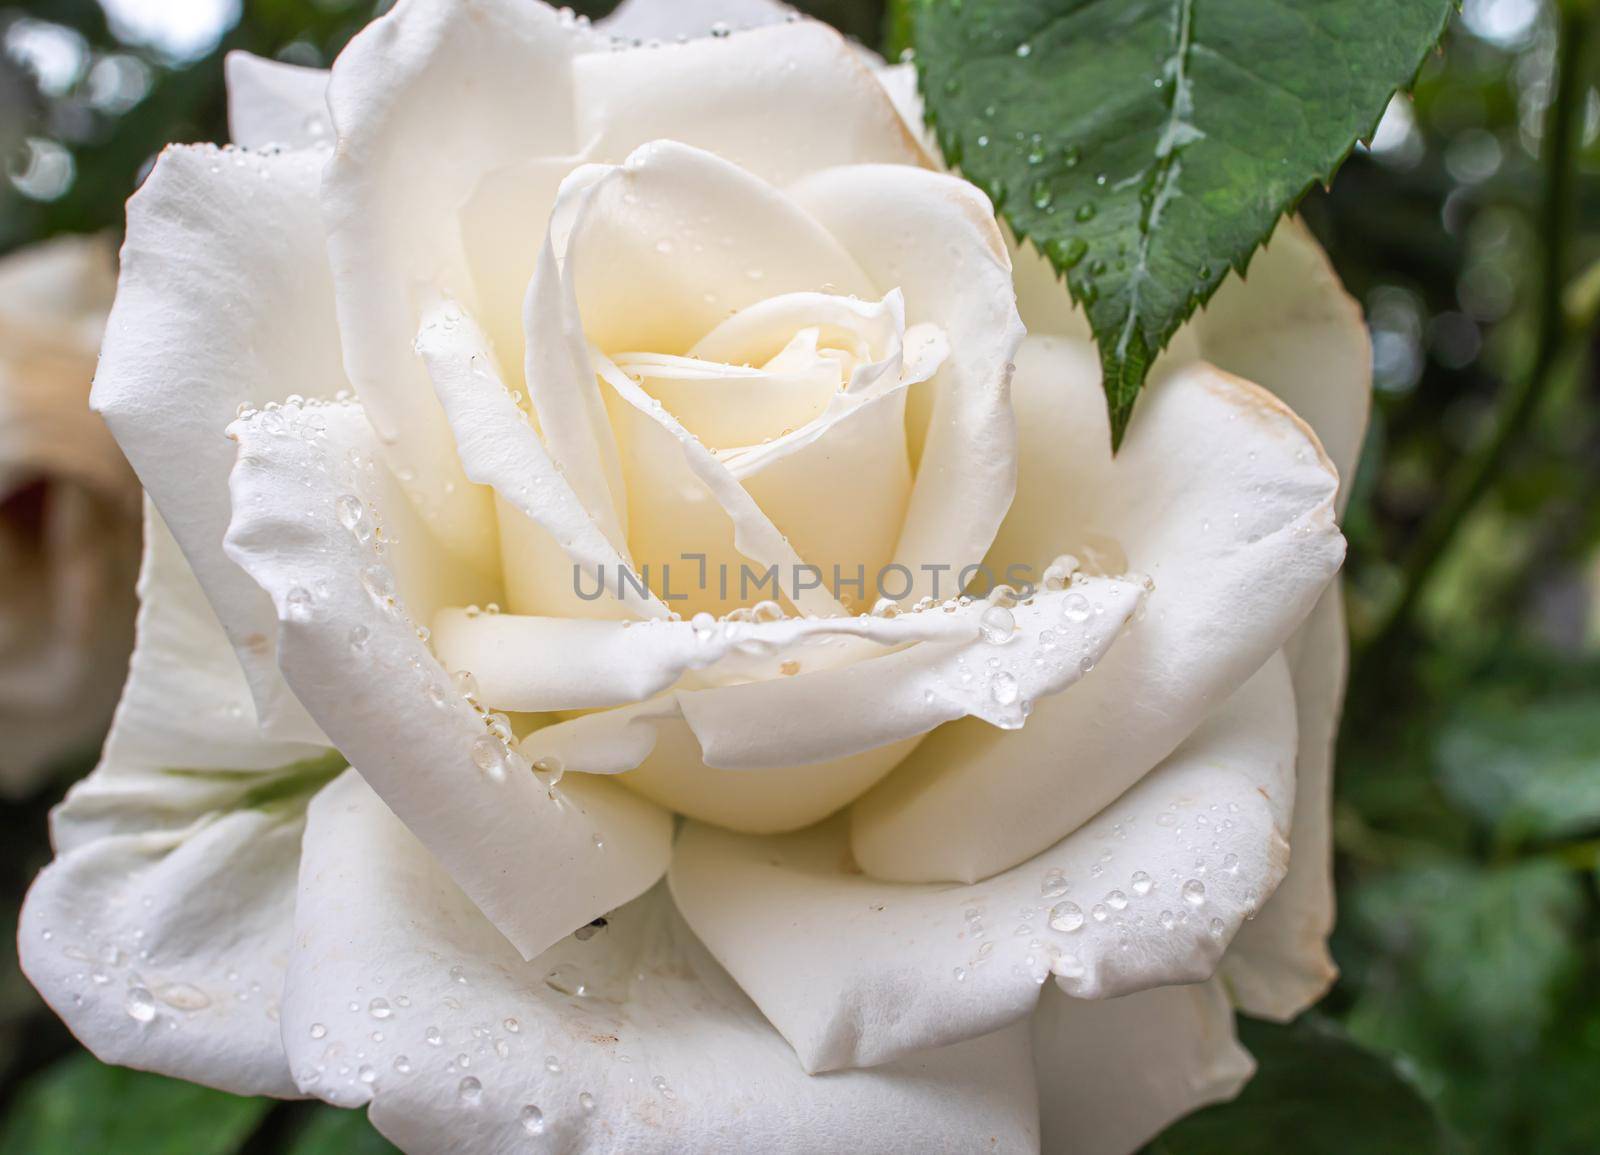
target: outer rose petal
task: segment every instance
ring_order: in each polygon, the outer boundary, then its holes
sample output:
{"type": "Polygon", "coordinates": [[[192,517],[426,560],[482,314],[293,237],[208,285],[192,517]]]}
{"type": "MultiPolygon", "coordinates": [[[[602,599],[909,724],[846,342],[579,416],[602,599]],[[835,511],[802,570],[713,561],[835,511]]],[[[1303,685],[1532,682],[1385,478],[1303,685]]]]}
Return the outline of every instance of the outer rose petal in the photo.
{"type": "Polygon", "coordinates": [[[904,880],[978,879],[1007,868],[1071,831],[1134,783],[1270,657],[1307,615],[1341,562],[1345,546],[1332,517],[1337,478],[1309,430],[1265,391],[1200,364],[1149,385],[1127,442],[1112,460],[1097,361],[1090,346],[1030,337],[1019,358],[1014,396],[1020,418],[1022,474],[1018,495],[992,557],[1040,564],[1056,552],[1120,546],[1129,565],[1155,581],[1145,617],[1074,692],[1041,702],[1020,734],[1002,734],[965,724],[940,729],[889,779],[856,805],[852,843],[858,862],[874,876],[904,880]]]}
{"type": "MultiPolygon", "coordinates": [[[[1300,219],[1282,221],[1270,243],[1253,259],[1247,277],[1232,276],[1191,325],[1203,354],[1223,368],[1259,382],[1290,404],[1316,431],[1341,474],[1339,509],[1348,501],[1371,405],[1371,342],[1358,304],[1345,292],[1327,258],[1300,219]]],[[[1292,841],[1296,851],[1279,896],[1237,943],[1238,962],[1228,967],[1234,995],[1252,1013],[1287,1019],[1321,996],[1335,975],[1325,942],[1335,917],[1330,837],[1332,750],[1343,699],[1347,647],[1340,592],[1336,587],[1326,592],[1312,616],[1288,645],[1301,721],[1300,789],[1292,841]]]]}
{"type": "Polygon", "coordinates": [[[424,310],[438,295],[471,301],[472,286],[457,213],[488,173],[534,157],[571,155],[575,150],[571,60],[595,43],[593,35],[546,5],[505,0],[408,0],[361,32],[335,63],[328,97],[339,138],[324,189],[330,251],[349,374],[396,464],[415,473],[411,496],[444,544],[460,556],[484,565],[494,557],[493,509],[487,494],[463,478],[447,424],[411,345],[424,310]]]}
{"type": "Polygon", "coordinates": [[[58,857],[35,881],[22,912],[18,944],[22,968],[50,1005],[98,1057],[246,1094],[293,1095],[276,1019],[289,943],[304,802],[321,778],[294,765],[325,753],[314,747],[263,741],[257,733],[248,686],[227,642],[168,530],[153,516],[147,526],[137,645],[126,691],[101,762],[52,816],[58,857]]]}
{"type": "Polygon", "coordinates": [[[241,404],[259,405],[288,395],[331,396],[345,385],[317,197],[323,158],[314,153],[257,154],[196,146],[168,148],[130,203],[117,299],[111,313],[90,404],[101,412],[182,547],[241,658],[267,735],[316,742],[319,733],[276,670],[270,601],[219,548],[229,515],[225,481],[234,456],[222,432],[241,404]]]}
{"type": "Polygon", "coordinates": [[[695,940],[660,889],[618,910],[582,941],[569,937],[526,964],[358,777],[350,774],[317,802],[308,830],[293,957],[282,1025],[301,1086],[340,1106],[367,1103],[377,1128],[411,1154],[525,1150],[535,1134],[539,1151],[651,1155],[721,1151],[854,1155],[858,1151],[1034,1151],[1038,1140],[1026,1031],[1021,1027],[874,1071],[811,1079],[800,1070],[787,1046],[695,940]]]}
{"type": "Polygon", "coordinates": [[[808,1071],[871,1065],[997,1030],[1031,1013],[1048,976],[1075,997],[1102,998],[1210,977],[1233,934],[1283,876],[1294,778],[1295,729],[1288,670],[1276,657],[1173,755],[1091,822],[1031,861],[977,885],[895,884],[863,876],[849,857],[847,831],[839,822],[781,839],[742,837],[696,824],[684,828],[669,876],[674,895],[688,922],[796,1049],[808,1071]]]}
{"type": "Polygon", "coordinates": [[[282,63],[235,50],[225,57],[230,137],[235,146],[256,149],[274,145],[289,148],[309,148],[332,143],[334,133],[327,103],[328,71],[282,63]]]}
{"type": "Polygon", "coordinates": [[[1338,974],[1326,944],[1335,918],[1331,823],[1333,758],[1345,683],[1348,645],[1340,586],[1329,588],[1286,649],[1294,680],[1299,730],[1295,806],[1290,843],[1293,851],[1287,876],[1255,920],[1242,928],[1222,966],[1233,1001],[1248,1014],[1287,1021],[1321,998],[1338,974]]]}
{"type": "Polygon", "coordinates": [[[580,139],[590,146],[594,160],[616,162],[649,141],[668,139],[707,150],[765,180],[782,185],[820,168],[865,163],[928,165],[933,163],[907,128],[875,77],[841,35],[820,22],[807,20],[725,37],[625,52],[599,52],[581,57],[574,66],[580,139]]]}
{"type": "Polygon", "coordinates": [[[616,38],[641,41],[710,36],[717,25],[740,31],[784,22],[795,15],[794,9],[776,0],[623,0],[611,15],[595,24],[598,30],[616,38]]]}
{"type": "Polygon", "coordinates": [[[1254,1061],[1235,1038],[1233,1012],[1220,979],[1199,985],[1162,987],[1123,998],[1084,1002],[1047,989],[1032,1022],[1035,1068],[1040,1088],[1043,1155],[1127,1155],[1181,1117],[1204,1106],[1233,1098],[1256,1070],[1254,1061]]]}
{"type": "MultiPolygon", "coordinates": [[[[231,428],[240,441],[239,461],[231,480],[235,514],[226,539],[227,550],[271,594],[280,618],[278,654],[286,678],[346,757],[389,802],[508,938],[530,957],[593,918],[649,889],[665,869],[671,833],[671,816],[614,785],[576,776],[549,794],[529,772],[509,768],[481,719],[458,694],[416,630],[448,596],[449,571],[434,557],[379,556],[372,535],[348,531],[357,496],[372,510],[353,525],[359,532],[370,517],[390,528],[410,507],[376,469],[366,478],[348,462],[372,457],[377,440],[355,405],[261,414],[231,428]]],[[[416,538],[401,525],[400,542],[416,538]]]]}
{"type": "Polygon", "coordinates": [[[1254,257],[1245,277],[1233,273],[1192,324],[1200,355],[1224,369],[1264,386],[1287,403],[1317,434],[1342,479],[1339,509],[1347,502],[1371,407],[1371,341],[1358,304],[1348,295],[1324,252],[1299,217],[1282,221],[1268,244],[1254,257]]]}

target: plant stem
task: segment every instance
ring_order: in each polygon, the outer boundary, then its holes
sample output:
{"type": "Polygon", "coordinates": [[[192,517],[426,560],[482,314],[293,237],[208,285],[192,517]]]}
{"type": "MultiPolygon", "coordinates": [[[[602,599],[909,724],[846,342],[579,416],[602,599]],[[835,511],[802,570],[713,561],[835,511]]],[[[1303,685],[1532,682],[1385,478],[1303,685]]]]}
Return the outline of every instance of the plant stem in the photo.
{"type": "Polygon", "coordinates": [[[1367,656],[1379,653],[1408,631],[1417,606],[1459,529],[1493,486],[1512,449],[1526,430],[1555,377],[1565,351],[1567,331],[1562,296],[1564,259],[1570,243],[1576,174],[1573,153],[1583,91],[1580,58],[1591,22],[1586,4],[1559,4],[1558,43],[1553,92],[1547,108],[1541,147],[1544,174],[1540,232],[1542,265],[1538,287],[1536,352],[1528,374],[1514,384],[1490,438],[1462,462],[1446,486],[1446,498],[1424,524],[1404,564],[1401,594],[1365,649],[1367,656]]]}

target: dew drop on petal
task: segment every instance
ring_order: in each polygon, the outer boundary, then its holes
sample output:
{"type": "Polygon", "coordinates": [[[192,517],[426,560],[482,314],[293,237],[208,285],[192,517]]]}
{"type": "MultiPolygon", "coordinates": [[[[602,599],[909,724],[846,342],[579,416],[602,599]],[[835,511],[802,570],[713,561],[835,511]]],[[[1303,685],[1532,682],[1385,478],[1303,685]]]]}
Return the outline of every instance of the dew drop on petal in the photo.
{"type": "Polygon", "coordinates": [[[1082,928],[1085,922],[1084,914],[1077,904],[1070,902],[1063,902],[1051,908],[1049,915],[1049,924],[1053,929],[1068,933],[1074,932],[1082,928]]]}
{"type": "Polygon", "coordinates": [[[1002,645],[1009,643],[1015,636],[1016,626],[1014,615],[1003,606],[992,605],[982,613],[979,625],[984,638],[989,644],[1002,645]]]}
{"type": "Polygon", "coordinates": [[[147,989],[141,986],[134,986],[128,990],[125,1002],[125,1009],[128,1015],[136,1021],[142,1023],[150,1023],[156,1016],[157,1010],[155,999],[147,989]]]}
{"type": "Polygon", "coordinates": [[[1181,890],[1182,896],[1187,903],[1194,906],[1200,905],[1205,901],[1206,891],[1204,884],[1197,879],[1190,879],[1183,883],[1181,890]]]}
{"type": "Polygon", "coordinates": [[[1091,615],[1092,609],[1088,600],[1082,593],[1071,592],[1062,597],[1061,616],[1066,620],[1073,623],[1081,623],[1087,620],[1091,615]]]}
{"type": "Polygon", "coordinates": [[[458,1096],[463,1103],[470,1105],[475,1105],[480,1101],[483,1088],[480,1080],[472,1076],[467,1076],[461,1080],[458,1086],[458,1096]]]}
{"type": "Polygon", "coordinates": [[[539,1135],[544,1132],[545,1124],[543,1112],[539,1107],[530,1104],[523,1107],[519,1114],[519,1120],[524,1132],[530,1135],[539,1135]]]}

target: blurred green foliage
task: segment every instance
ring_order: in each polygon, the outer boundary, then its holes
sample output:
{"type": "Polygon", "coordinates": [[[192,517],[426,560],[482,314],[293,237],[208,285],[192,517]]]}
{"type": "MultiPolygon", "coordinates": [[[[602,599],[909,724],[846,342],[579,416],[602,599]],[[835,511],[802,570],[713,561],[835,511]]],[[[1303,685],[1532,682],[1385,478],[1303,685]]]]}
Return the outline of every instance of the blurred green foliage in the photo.
{"type": "MultiPolygon", "coordinates": [[[[1370,319],[1377,384],[1373,426],[1347,522],[1347,582],[1356,659],[1340,753],[1335,826],[1342,917],[1333,943],[1343,977],[1314,1015],[1289,1028],[1245,1022],[1240,1032],[1263,1068],[1238,1101],[1181,1122],[1151,1148],[1163,1155],[1287,1150],[1572,1155],[1600,1150],[1600,392],[1594,322],[1600,284],[1600,56],[1593,0],[1465,0],[1440,52],[1422,70],[1414,100],[1395,103],[1375,139],[1302,208],[1370,319]],[[1416,546],[1436,529],[1521,390],[1534,386],[1533,403],[1460,518],[1451,518],[1438,561],[1417,581],[1416,546]],[[1572,146],[1557,155],[1548,139],[1552,98],[1565,101],[1572,146]],[[1557,57],[1568,63],[1567,84],[1552,85],[1557,57]],[[1551,224],[1549,189],[1566,209],[1551,224]]],[[[111,24],[96,0],[0,0],[0,252],[59,232],[118,230],[125,200],[165,142],[226,139],[221,53],[234,48],[320,66],[384,5],[365,0],[249,0],[216,42],[164,47],[111,24]]],[[[98,1151],[352,1153],[390,1151],[360,1117],[303,1104],[266,1107],[92,1064],[27,989],[8,956],[0,988],[0,1152],[98,1151]],[[161,1129],[176,1119],[205,1120],[183,1135],[161,1129]]],[[[10,913],[47,853],[43,818],[60,787],[0,814],[0,881],[10,913]]],[[[906,43],[880,3],[820,0],[804,6],[873,46],[906,43]]]]}

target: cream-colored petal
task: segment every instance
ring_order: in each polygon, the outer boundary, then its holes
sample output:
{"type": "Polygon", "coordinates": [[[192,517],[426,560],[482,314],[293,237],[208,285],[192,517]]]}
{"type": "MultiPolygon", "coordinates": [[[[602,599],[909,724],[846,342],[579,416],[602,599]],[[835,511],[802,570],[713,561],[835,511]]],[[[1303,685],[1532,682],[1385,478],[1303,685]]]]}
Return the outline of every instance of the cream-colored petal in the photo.
{"type": "Polygon", "coordinates": [[[494,512],[488,493],[464,481],[447,423],[411,345],[425,308],[445,297],[472,303],[473,286],[457,214],[487,174],[538,157],[568,156],[577,152],[571,70],[573,56],[596,45],[593,34],[544,4],[499,0],[408,0],[361,31],[334,63],[328,98],[338,140],[322,192],[346,363],[395,469],[409,471],[409,494],[439,539],[460,558],[493,566],[494,512]]]}
{"type": "Polygon", "coordinates": [[[279,659],[286,678],[337,747],[432,851],[508,939],[530,957],[606,910],[647,890],[663,872],[669,851],[671,817],[613,784],[577,777],[550,791],[511,755],[480,714],[456,690],[417,630],[450,590],[450,571],[437,556],[406,557],[402,528],[399,550],[382,544],[409,506],[378,470],[352,464],[370,460],[378,441],[356,405],[342,404],[258,415],[230,428],[241,447],[231,483],[235,515],[225,542],[229,553],[268,591],[278,612],[279,659]],[[373,520],[385,528],[384,538],[372,533],[373,520]]]}
{"type": "Polygon", "coordinates": [[[1129,1155],[1180,1118],[1204,1106],[1232,1099],[1255,1072],[1255,1062],[1236,1038],[1232,1009],[1220,979],[1197,985],[1164,987],[1117,999],[1084,1002],[1047,989],[1031,1022],[1035,1067],[1040,1090],[1043,1155],[1129,1155]]]}
{"type": "Polygon", "coordinates": [[[623,0],[612,14],[596,24],[597,30],[618,39],[643,42],[698,38],[782,23],[796,15],[794,9],[776,0],[623,0]]]}
{"type": "Polygon", "coordinates": [[[273,146],[288,148],[313,148],[332,144],[334,134],[327,104],[328,71],[278,62],[241,51],[231,51],[225,58],[230,138],[240,148],[261,149],[273,146]]]}
{"type": "Polygon", "coordinates": [[[490,487],[499,499],[506,586],[518,607],[569,617],[666,616],[669,609],[649,593],[627,597],[638,588],[625,585],[621,574],[631,571],[631,561],[614,546],[532,426],[530,418],[501,382],[499,364],[475,320],[451,306],[429,314],[417,343],[456,438],[464,472],[470,481],[490,487]],[[580,590],[605,591],[609,596],[586,601],[580,590]]]}
{"type": "Polygon", "coordinates": [[[376,1127],[410,1155],[538,1150],[558,1155],[648,1155],[724,1151],[849,1155],[861,1151],[1034,1151],[1037,1116],[1024,1027],[875,1070],[813,1079],[802,1071],[788,1047],[684,927],[663,888],[608,914],[605,920],[524,963],[401,823],[352,775],[335,785],[312,809],[282,1029],[302,1088],[340,1106],[367,1105],[376,1127]]]}
{"type": "Polygon", "coordinates": [[[737,830],[763,834],[798,829],[834,812],[879,779],[907,754],[908,745],[944,722],[969,715],[1010,731],[1022,726],[1032,705],[1067,689],[1108,652],[1142,601],[1143,587],[1129,580],[1100,578],[1044,593],[1009,611],[1014,626],[1007,632],[982,602],[955,611],[978,619],[983,638],[969,643],[924,643],[881,657],[796,670],[793,675],[702,690],[682,689],[640,705],[592,714],[536,731],[522,742],[528,758],[554,757],[570,768],[610,774],[638,768],[632,785],[683,814],[737,830]]]}
{"type": "Polygon", "coordinates": [[[1289,874],[1255,920],[1242,928],[1221,969],[1236,1005],[1250,1015],[1288,1021],[1322,998],[1338,975],[1327,945],[1335,920],[1332,830],[1332,775],[1335,743],[1344,694],[1348,647],[1341,588],[1332,585],[1286,648],[1295,687],[1299,736],[1289,874]]]}
{"type": "Polygon", "coordinates": [[[574,65],[579,138],[589,144],[596,160],[617,162],[650,140],[672,140],[708,150],[758,177],[782,185],[823,167],[865,163],[932,164],[865,63],[838,33],[818,21],[805,20],[728,36],[621,52],[595,53],[581,57],[574,65]]]}
{"type": "Polygon", "coordinates": [[[1011,364],[1024,335],[1011,284],[1011,264],[989,202],[976,188],[954,177],[902,166],[872,165],[832,169],[811,174],[791,188],[791,195],[845,246],[883,290],[898,288],[904,293],[907,322],[936,324],[948,342],[949,356],[939,374],[910,394],[908,422],[916,479],[895,556],[927,583],[927,565],[949,566],[953,572],[983,559],[1016,492],[1017,436],[1009,395],[1011,364]]]}
{"type": "Polygon", "coordinates": [[[1020,735],[1000,734],[965,722],[939,730],[888,780],[856,806],[853,849],[863,868],[876,876],[908,881],[977,880],[1018,863],[1082,824],[1162,759],[1281,646],[1312,608],[1343,559],[1344,543],[1332,516],[1337,479],[1310,430],[1266,391],[1201,364],[1149,384],[1126,442],[1113,460],[1093,347],[1056,339],[1030,338],[1023,347],[1013,393],[1019,415],[1022,469],[1018,495],[991,557],[1000,563],[1042,565],[1055,554],[1107,554],[1110,567],[1149,574],[1154,584],[1143,619],[1074,692],[1041,702],[1020,735]]]}
{"type": "Polygon", "coordinates": [[[323,158],[308,152],[261,154],[192,146],[168,148],[130,203],[119,287],[91,397],[181,545],[245,666],[265,731],[274,737],[317,742],[319,733],[276,670],[272,605],[220,548],[229,515],[226,480],[234,455],[223,431],[241,406],[280,401],[290,394],[329,398],[346,385],[317,199],[323,158]]]}
{"type": "Polygon", "coordinates": [[[692,823],[682,831],[669,877],[676,900],[693,929],[794,1047],[809,1071],[874,1065],[921,1049],[988,1034],[1030,1014],[1048,977],[1074,997],[1102,999],[1211,977],[1229,941],[1284,874],[1294,781],[1295,725],[1287,664],[1277,657],[1180,748],[1124,797],[1060,843],[1013,869],[972,886],[889,883],[863,874],[850,856],[846,825],[837,821],[780,839],[743,836],[692,823]]]}
{"type": "Polygon", "coordinates": [[[1332,265],[1304,223],[1297,217],[1282,221],[1268,244],[1253,257],[1245,277],[1234,272],[1187,328],[1192,330],[1200,357],[1272,391],[1313,428],[1343,480],[1340,510],[1348,498],[1370,411],[1372,374],[1370,339],[1359,304],[1346,293],[1332,265]]]}
{"type": "Polygon", "coordinates": [[[775,669],[782,660],[805,662],[812,654],[845,638],[866,640],[881,649],[920,643],[972,642],[980,636],[976,614],[950,615],[937,610],[892,617],[793,618],[761,622],[697,619],[690,621],[614,621],[475,614],[448,608],[433,618],[434,649],[449,669],[471,671],[480,689],[479,698],[488,708],[517,712],[543,712],[600,708],[638,702],[667,690],[692,670],[714,674],[719,664],[746,665],[744,659],[757,658],[775,669]]]}
{"type": "Polygon", "coordinates": [[[100,764],[51,816],[57,859],[36,879],[23,908],[17,943],[23,971],[77,1036],[100,1058],[246,1094],[293,1095],[276,1019],[289,943],[305,800],[342,765],[321,748],[264,740],[257,730],[249,686],[229,644],[170,532],[153,513],[147,521],[138,638],[125,694],[100,764]]]}

